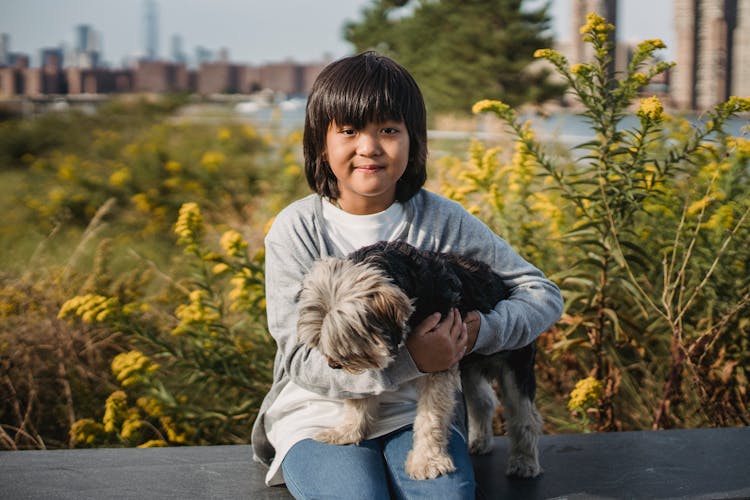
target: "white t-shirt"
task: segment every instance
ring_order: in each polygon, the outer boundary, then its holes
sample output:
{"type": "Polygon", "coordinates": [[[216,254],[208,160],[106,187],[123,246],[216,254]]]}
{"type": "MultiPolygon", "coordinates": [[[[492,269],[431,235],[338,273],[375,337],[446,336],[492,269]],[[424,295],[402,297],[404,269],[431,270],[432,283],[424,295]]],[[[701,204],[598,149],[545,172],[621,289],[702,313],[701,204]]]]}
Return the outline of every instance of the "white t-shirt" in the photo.
{"type": "MultiPolygon", "coordinates": [[[[290,381],[284,388],[266,413],[264,421],[268,438],[275,450],[275,455],[265,479],[268,486],[284,483],[280,466],[288,450],[299,441],[312,437],[320,431],[337,425],[343,418],[343,400],[328,398],[307,390],[290,381]]],[[[345,255],[362,247],[384,240],[390,240],[398,236],[407,223],[403,205],[396,202],[383,212],[367,215],[352,215],[324,200],[323,213],[326,233],[333,244],[345,255]]],[[[417,393],[414,381],[401,386],[398,391],[378,394],[378,415],[367,437],[369,439],[387,434],[413,422],[416,414],[417,393]]]]}

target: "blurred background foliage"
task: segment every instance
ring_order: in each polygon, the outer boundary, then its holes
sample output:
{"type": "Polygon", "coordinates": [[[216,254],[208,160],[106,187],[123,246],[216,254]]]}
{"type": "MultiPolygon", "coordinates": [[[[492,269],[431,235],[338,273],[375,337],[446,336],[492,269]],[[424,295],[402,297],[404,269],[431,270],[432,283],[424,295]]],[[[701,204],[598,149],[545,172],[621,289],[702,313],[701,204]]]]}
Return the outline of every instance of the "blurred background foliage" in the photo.
{"type": "Polygon", "coordinates": [[[419,0],[375,0],[363,11],[361,20],[345,26],[345,37],[359,51],[373,49],[395,58],[409,70],[420,84],[430,112],[466,113],[476,101],[492,95],[514,106],[529,102],[540,103],[563,94],[565,85],[550,79],[552,72],[547,66],[534,64],[533,52],[537,48],[551,46],[553,42],[548,2],[538,3],[534,6],[520,0],[463,1],[459,0],[425,1],[419,0]]]}
{"type": "MultiPolygon", "coordinates": [[[[190,102],[187,96],[115,98],[92,113],[68,111],[0,122],[0,245],[3,265],[0,278],[0,444],[5,449],[69,447],[247,443],[259,403],[270,383],[275,347],[265,328],[262,239],[268,223],[284,205],[308,193],[302,169],[301,133],[261,128],[236,119],[196,120],[183,113],[190,102]]],[[[565,80],[592,132],[591,141],[571,149],[537,137],[515,110],[517,103],[547,95],[536,83],[524,82],[515,95],[508,85],[476,76],[475,85],[440,82],[438,76],[410,67],[427,94],[442,95],[441,86],[477,89],[450,106],[475,106],[477,126],[491,130],[508,129],[495,140],[466,142],[432,138],[429,188],[461,202],[561,286],[567,304],[561,322],[539,339],[538,402],[549,432],[748,425],[750,265],[750,140],[725,134],[725,121],[750,108],[748,99],[731,98],[694,123],[666,113],[657,98],[638,99],[642,88],[669,65],[651,62],[660,41],[644,41],[626,75],[608,74],[607,24],[591,17],[582,33],[597,54],[588,64],[571,66],[553,50],[537,50],[535,65],[565,80]]],[[[417,21],[387,13],[406,4],[378,1],[367,16],[387,15],[386,30],[417,21]]],[[[519,51],[488,40],[483,62],[519,51]]],[[[425,2],[411,7],[415,18],[447,5],[452,2],[425,2]]],[[[397,51],[396,34],[387,50],[399,59],[413,57],[397,51]]],[[[547,22],[543,11],[527,14],[538,23],[547,22]]],[[[528,40],[524,46],[544,47],[546,40],[528,40]]],[[[360,39],[363,46],[377,46],[377,39],[360,39]]],[[[352,25],[350,39],[365,35],[352,25]]],[[[485,75],[504,73],[490,64],[485,75]]]]}

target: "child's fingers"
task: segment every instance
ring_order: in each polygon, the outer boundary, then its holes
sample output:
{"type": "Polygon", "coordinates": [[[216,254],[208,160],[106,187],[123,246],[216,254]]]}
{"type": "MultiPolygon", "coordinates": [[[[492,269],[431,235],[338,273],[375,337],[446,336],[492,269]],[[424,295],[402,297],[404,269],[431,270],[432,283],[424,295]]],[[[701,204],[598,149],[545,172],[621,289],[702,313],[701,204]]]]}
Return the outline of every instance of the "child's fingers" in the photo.
{"type": "Polygon", "coordinates": [[[425,335],[431,332],[437,328],[440,322],[441,318],[440,313],[436,312],[424,319],[420,324],[415,327],[413,334],[420,335],[425,335]]]}

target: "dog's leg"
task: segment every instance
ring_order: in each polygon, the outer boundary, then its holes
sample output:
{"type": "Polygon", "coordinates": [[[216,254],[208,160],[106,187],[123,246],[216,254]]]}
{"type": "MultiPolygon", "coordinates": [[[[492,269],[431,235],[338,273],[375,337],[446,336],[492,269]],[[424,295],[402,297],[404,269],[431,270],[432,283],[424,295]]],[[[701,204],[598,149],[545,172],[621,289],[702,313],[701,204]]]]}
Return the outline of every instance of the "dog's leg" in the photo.
{"type": "Polygon", "coordinates": [[[509,436],[511,448],[506,474],[524,477],[537,477],[542,471],[538,458],[538,439],[542,432],[542,418],[529,394],[522,393],[515,375],[507,366],[502,372],[501,380],[502,388],[502,399],[506,422],[506,429],[509,436]]]}
{"type": "Polygon", "coordinates": [[[419,397],[414,426],[413,447],[407,458],[405,466],[406,471],[413,479],[431,479],[455,470],[455,466],[447,450],[448,445],[449,427],[453,414],[459,378],[457,367],[447,371],[429,374],[419,379],[419,397]]]}
{"type": "Polygon", "coordinates": [[[344,417],[342,422],[336,427],[330,428],[320,432],[314,436],[315,440],[327,443],[340,445],[358,443],[362,441],[366,435],[374,419],[377,408],[377,398],[350,399],[344,400],[344,417]]]}
{"type": "Polygon", "coordinates": [[[492,448],[494,410],[497,404],[497,399],[494,391],[490,383],[480,372],[477,366],[471,365],[461,369],[461,384],[467,408],[469,444],[469,451],[473,454],[485,454],[490,452],[492,448]]]}

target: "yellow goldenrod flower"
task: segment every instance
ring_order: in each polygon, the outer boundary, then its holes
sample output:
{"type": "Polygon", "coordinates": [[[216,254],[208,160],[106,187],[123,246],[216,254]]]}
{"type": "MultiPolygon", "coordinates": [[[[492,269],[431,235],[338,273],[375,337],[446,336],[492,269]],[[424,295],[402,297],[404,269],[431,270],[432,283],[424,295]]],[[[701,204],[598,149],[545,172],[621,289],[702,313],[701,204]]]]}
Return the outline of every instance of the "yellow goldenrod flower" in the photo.
{"type": "Polygon", "coordinates": [[[57,173],[58,177],[62,180],[69,181],[74,178],[74,169],[67,165],[62,165],[58,168],[57,173]]]}
{"type": "Polygon", "coordinates": [[[157,440],[150,440],[137,446],[137,448],[147,448],[164,447],[168,447],[168,445],[165,441],[160,439],[155,439],[157,440]]]}
{"type": "Polygon", "coordinates": [[[180,321],[178,325],[172,332],[175,336],[185,332],[187,328],[193,325],[210,325],[219,321],[221,316],[217,309],[211,302],[208,292],[204,290],[193,290],[189,295],[189,303],[180,305],[175,309],[175,314],[180,321]]]}
{"type": "Polygon", "coordinates": [[[182,169],[182,167],[180,163],[174,160],[168,160],[164,165],[165,170],[169,172],[176,173],[180,172],[182,169]]]}
{"type": "Polygon", "coordinates": [[[202,260],[203,260],[207,262],[211,262],[220,261],[221,257],[218,253],[214,252],[207,252],[202,256],[202,260]]]}
{"type": "Polygon", "coordinates": [[[252,260],[259,263],[263,263],[265,259],[265,249],[264,247],[260,247],[255,253],[252,258],[252,260]]]}
{"type": "Polygon", "coordinates": [[[109,184],[113,187],[121,187],[125,185],[130,181],[132,177],[130,171],[126,168],[122,168],[112,173],[109,178],[109,184]]]}
{"type": "Polygon", "coordinates": [[[222,152],[218,151],[208,151],[203,154],[201,161],[201,165],[207,170],[211,172],[217,171],[226,161],[226,156],[222,152]]]}
{"type": "Polygon", "coordinates": [[[142,397],[137,400],[137,405],[145,411],[149,416],[154,417],[160,417],[164,415],[163,406],[159,401],[152,397],[142,397]]]}
{"type": "Polygon", "coordinates": [[[296,178],[302,175],[302,169],[299,165],[295,164],[290,164],[285,168],[283,173],[286,177],[295,178],[296,178]]]}
{"type": "Polygon", "coordinates": [[[138,211],[145,213],[149,213],[152,207],[148,199],[148,196],[144,193],[137,193],[131,197],[131,201],[135,206],[138,211]]]}
{"type": "Polygon", "coordinates": [[[118,354],[113,360],[111,364],[112,371],[118,381],[124,387],[128,387],[145,381],[145,379],[159,369],[159,365],[151,362],[150,358],[139,351],[134,350],[127,353],[118,354]]]}
{"type": "Polygon", "coordinates": [[[735,226],[734,209],[730,204],[724,204],[719,207],[716,210],[711,216],[708,221],[701,225],[703,227],[714,230],[730,230],[735,226]]]}
{"type": "Polygon", "coordinates": [[[220,239],[220,245],[226,254],[231,257],[239,257],[243,256],[248,246],[239,232],[235,230],[229,230],[224,233],[220,239]]]}
{"type": "Polygon", "coordinates": [[[232,135],[232,133],[230,129],[226,127],[221,127],[217,132],[217,139],[220,141],[225,142],[231,139],[232,135]]]}
{"type": "Polygon", "coordinates": [[[217,275],[222,274],[230,269],[230,268],[227,264],[223,263],[217,263],[219,264],[215,264],[212,268],[212,273],[217,275]]]}
{"type": "Polygon", "coordinates": [[[733,150],[737,157],[737,159],[741,161],[750,158],[750,140],[740,137],[730,137],[727,141],[727,147],[729,150],[733,150]]]}
{"type": "Polygon", "coordinates": [[[649,81],[648,76],[642,73],[634,73],[631,78],[634,82],[640,86],[647,85],[649,81]]]}
{"type": "Polygon", "coordinates": [[[270,230],[273,223],[275,221],[275,217],[273,217],[269,219],[264,226],[264,236],[266,236],[270,230]]]}
{"type": "Polygon", "coordinates": [[[92,445],[104,437],[105,433],[103,425],[89,418],[84,418],[76,421],[72,424],[69,433],[71,441],[74,446],[81,444],[86,445],[92,445]]]}
{"type": "Polygon", "coordinates": [[[652,121],[661,120],[663,113],[663,106],[660,100],[655,96],[652,97],[641,99],[639,108],[637,111],[637,115],[643,119],[646,119],[652,121]]]}
{"type": "Polygon", "coordinates": [[[701,199],[694,202],[690,204],[687,210],[687,214],[692,216],[697,214],[705,210],[715,199],[713,196],[706,196],[701,199]]]}
{"type": "Polygon", "coordinates": [[[639,43],[637,50],[645,52],[651,52],[657,49],[666,49],[666,44],[660,39],[648,39],[639,43]]]}
{"type": "Polygon", "coordinates": [[[54,205],[58,205],[62,203],[65,199],[67,195],[66,189],[60,186],[57,186],[50,189],[47,194],[49,201],[54,205]]]}
{"type": "Polygon", "coordinates": [[[238,273],[229,281],[233,288],[227,296],[230,301],[230,310],[235,311],[248,310],[253,309],[258,301],[263,298],[264,293],[262,276],[245,266],[240,273],[238,273]]]}
{"type": "Polygon", "coordinates": [[[510,106],[498,100],[489,100],[485,99],[474,104],[471,111],[476,114],[487,112],[492,112],[501,117],[509,116],[511,112],[510,106]]]}
{"type": "Polygon", "coordinates": [[[116,391],[107,398],[105,405],[105,412],[103,418],[104,430],[109,433],[117,432],[117,430],[126,417],[127,411],[127,395],[122,391],[116,391]]]}
{"type": "Polygon", "coordinates": [[[162,426],[167,433],[167,437],[169,441],[174,443],[183,444],[187,442],[189,434],[192,434],[189,429],[186,429],[184,425],[178,425],[171,416],[164,416],[159,419],[162,426]]]}
{"type": "Polygon", "coordinates": [[[594,407],[602,394],[602,385],[595,377],[588,377],[577,382],[575,388],[571,392],[567,407],[571,411],[584,411],[589,408],[594,407]]]}
{"type": "Polygon", "coordinates": [[[58,314],[58,318],[62,319],[73,315],[78,316],[85,322],[101,322],[120,311],[117,298],[109,298],[95,294],[85,294],[87,295],[77,296],[70,299],[63,304],[58,314]]]}
{"type": "Polygon", "coordinates": [[[172,176],[165,179],[162,183],[163,186],[171,190],[177,190],[181,184],[182,183],[182,179],[181,178],[176,176],[172,176]]]}
{"type": "Polygon", "coordinates": [[[140,429],[142,428],[144,423],[137,408],[129,408],[127,411],[126,416],[122,424],[121,430],[119,434],[120,438],[127,441],[134,440],[138,437],[140,429]]]}
{"type": "Polygon", "coordinates": [[[750,98],[743,98],[735,96],[730,96],[726,104],[732,109],[736,109],[737,112],[746,112],[750,111],[750,98]]]}
{"type": "Polygon", "coordinates": [[[586,17],[586,23],[580,29],[580,34],[595,33],[606,33],[615,28],[610,24],[606,23],[605,19],[601,17],[601,16],[594,12],[589,12],[586,17]]]}
{"type": "Polygon", "coordinates": [[[185,246],[186,250],[191,251],[197,250],[200,238],[203,231],[203,219],[199,208],[197,204],[193,202],[189,202],[182,205],[179,211],[177,222],[175,223],[174,230],[178,237],[178,244],[185,246]]]}
{"type": "Polygon", "coordinates": [[[578,63],[577,64],[573,64],[570,69],[570,71],[573,75],[580,76],[586,74],[590,70],[590,66],[586,64],[578,63]]]}

